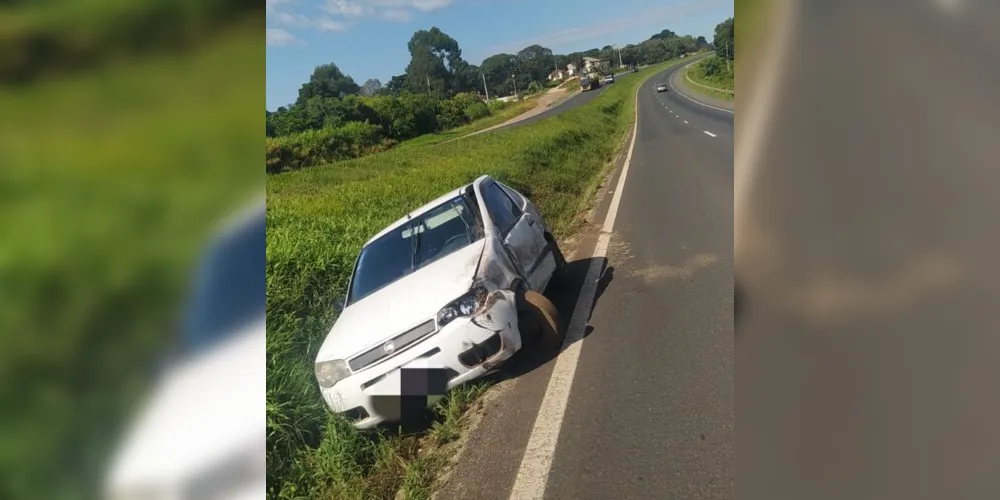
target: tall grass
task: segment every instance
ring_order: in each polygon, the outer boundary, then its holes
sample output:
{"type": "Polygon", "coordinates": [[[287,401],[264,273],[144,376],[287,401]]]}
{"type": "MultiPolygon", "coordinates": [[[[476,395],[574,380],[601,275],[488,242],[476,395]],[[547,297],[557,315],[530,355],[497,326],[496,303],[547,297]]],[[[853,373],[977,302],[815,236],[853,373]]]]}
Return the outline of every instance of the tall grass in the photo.
{"type": "MultiPolygon", "coordinates": [[[[414,453],[411,438],[384,432],[366,437],[326,412],[311,371],[318,347],[336,318],[332,306],[344,288],[354,259],[365,240],[404,213],[485,173],[515,186],[536,203],[558,236],[572,231],[634,118],[634,94],[643,77],[613,85],[590,103],[536,124],[425,147],[401,148],[363,158],[267,177],[267,352],[268,484],[272,497],[389,498],[400,488],[416,499],[433,486],[433,472],[441,466],[438,458],[414,453]]],[[[439,423],[432,432],[435,441],[446,442],[455,438],[454,426],[439,423]]],[[[443,421],[460,419],[461,409],[444,409],[443,421]]],[[[672,61],[643,71],[649,75],[680,61],[672,61]]]]}
{"type": "Polygon", "coordinates": [[[145,377],[153,371],[159,353],[172,339],[181,297],[186,293],[193,262],[218,220],[260,190],[259,148],[260,116],[245,103],[261,99],[259,82],[265,66],[259,47],[263,15],[257,22],[226,30],[217,28],[212,44],[200,54],[172,53],[27,87],[0,87],[0,317],[0,377],[4,382],[0,395],[0,498],[86,498],[102,475],[107,453],[116,440],[116,433],[145,389],[145,377]]]}

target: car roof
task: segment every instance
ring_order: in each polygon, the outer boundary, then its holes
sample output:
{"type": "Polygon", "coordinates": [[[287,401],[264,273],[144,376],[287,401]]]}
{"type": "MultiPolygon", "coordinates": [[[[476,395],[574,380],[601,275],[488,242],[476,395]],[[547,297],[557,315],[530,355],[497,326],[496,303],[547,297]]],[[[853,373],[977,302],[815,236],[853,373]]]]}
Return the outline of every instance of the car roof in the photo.
{"type": "Polygon", "coordinates": [[[460,187],[453,189],[418,208],[406,214],[379,232],[367,241],[364,246],[367,246],[382,236],[404,225],[413,217],[417,217],[442,204],[463,194],[468,187],[492,178],[487,175],[482,175],[473,181],[460,187]]]}

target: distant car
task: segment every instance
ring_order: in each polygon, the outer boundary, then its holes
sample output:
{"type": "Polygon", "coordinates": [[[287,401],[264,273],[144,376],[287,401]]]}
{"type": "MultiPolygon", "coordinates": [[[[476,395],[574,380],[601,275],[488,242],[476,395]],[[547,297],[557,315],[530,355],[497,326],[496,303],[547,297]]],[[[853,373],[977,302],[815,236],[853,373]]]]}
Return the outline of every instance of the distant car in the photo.
{"type": "Polygon", "coordinates": [[[604,83],[607,84],[611,84],[615,82],[615,79],[613,75],[609,75],[605,78],[604,83]]]}
{"type": "Polygon", "coordinates": [[[430,399],[453,387],[487,374],[536,338],[542,348],[558,350],[564,337],[555,307],[541,292],[566,265],[558,246],[534,204],[512,188],[484,175],[467,185],[455,189],[397,220],[372,238],[362,247],[349,282],[342,310],[315,358],[315,374],[323,399],[332,411],[349,417],[357,428],[370,428],[382,422],[402,420],[432,403],[430,399]],[[412,403],[405,409],[402,389],[419,379],[424,394],[407,396],[412,403]]]}
{"type": "Polygon", "coordinates": [[[658,83],[656,87],[656,92],[666,92],[668,89],[667,85],[664,83],[658,83]]]}

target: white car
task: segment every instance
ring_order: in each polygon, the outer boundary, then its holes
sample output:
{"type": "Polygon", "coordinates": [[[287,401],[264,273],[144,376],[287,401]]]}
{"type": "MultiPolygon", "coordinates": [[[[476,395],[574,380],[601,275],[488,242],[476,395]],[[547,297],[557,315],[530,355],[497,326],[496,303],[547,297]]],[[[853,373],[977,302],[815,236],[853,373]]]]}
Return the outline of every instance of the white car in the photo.
{"type": "Polygon", "coordinates": [[[162,499],[260,499],[266,497],[266,424],[261,397],[266,389],[266,364],[265,291],[262,273],[265,257],[265,207],[262,199],[214,241],[198,272],[196,283],[187,305],[176,357],[168,363],[129,425],[113,457],[103,484],[103,497],[108,500],[162,499]]]}
{"type": "Polygon", "coordinates": [[[667,90],[667,85],[664,83],[658,83],[656,87],[656,92],[666,92],[667,90]]]}
{"type": "Polygon", "coordinates": [[[564,335],[555,306],[541,294],[555,274],[566,267],[562,254],[534,204],[515,190],[485,175],[470,184],[452,191],[401,218],[365,243],[356,262],[340,315],[319,350],[315,364],[315,373],[323,398],[332,411],[353,419],[357,428],[369,428],[383,422],[402,420],[418,409],[422,411],[446,390],[492,371],[526,344],[523,340],[538,340],[542,347],[556,349],[562,344],[564,335]]]}

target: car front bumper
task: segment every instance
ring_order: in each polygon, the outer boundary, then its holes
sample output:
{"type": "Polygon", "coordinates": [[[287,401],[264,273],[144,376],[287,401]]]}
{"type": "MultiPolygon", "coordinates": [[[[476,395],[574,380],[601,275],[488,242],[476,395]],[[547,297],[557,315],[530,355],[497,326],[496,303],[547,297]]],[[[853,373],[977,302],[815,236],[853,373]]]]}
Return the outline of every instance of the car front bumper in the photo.
{"type": "Polygon", "coordinates": [[[426,374],[429,370],[444,376],[444,391],[482,376],[499,366],[521,348],[522,340],[518,327],[515,294],[504,289],[490,293],[482,312],[474,316],[457,318],[434,333],[386,360],[367,367],[341,380],[331,388],[320,388],[325,402],[334,413],[344,413],[356,418],[355,426],[364,429],[389,421],[396,421],[406,416],[401,413],[400,402],[405,398],[425,398],[422,409],[440,399],[444,394],[434,394],[436,389],[408,374],[426,374]]]}

